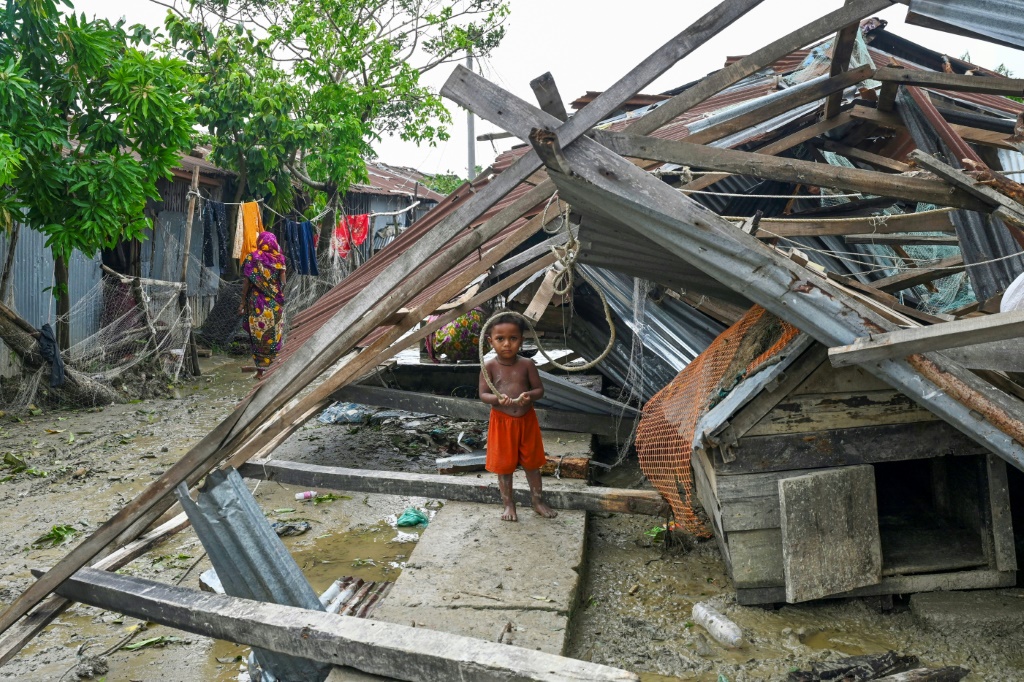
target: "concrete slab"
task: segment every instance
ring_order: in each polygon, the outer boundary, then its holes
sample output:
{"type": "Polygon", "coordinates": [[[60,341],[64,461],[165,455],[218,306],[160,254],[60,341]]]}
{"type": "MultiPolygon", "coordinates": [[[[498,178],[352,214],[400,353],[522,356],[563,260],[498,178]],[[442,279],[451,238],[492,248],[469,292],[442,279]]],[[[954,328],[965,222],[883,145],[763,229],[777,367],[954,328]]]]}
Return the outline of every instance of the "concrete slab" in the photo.
{"type": "Polygon", "coordinates": [[[945,633],[969,629],[983,631],[988,635],[1002,635],[1018,632],[1024,627],[1024,589],[959,591],[920,593],[911,596],[910,607],[915,618],[923,627],[945,633]]]}
{"type": "Polygon", "coordinates": [[[584,560],[586,512],[562,510],[556,519],[543,519],[528,508],[521,508],[517,524],[501,521],[498,506],[449,501],[434,517],[385,602],[374,614],[374,619],[428,628],[496,642],[510,623],[512,628],[500,639],[519,646],[562,655],[566,643],[569,616],[576,605],[581,584],[579,570],[584,560]]]}

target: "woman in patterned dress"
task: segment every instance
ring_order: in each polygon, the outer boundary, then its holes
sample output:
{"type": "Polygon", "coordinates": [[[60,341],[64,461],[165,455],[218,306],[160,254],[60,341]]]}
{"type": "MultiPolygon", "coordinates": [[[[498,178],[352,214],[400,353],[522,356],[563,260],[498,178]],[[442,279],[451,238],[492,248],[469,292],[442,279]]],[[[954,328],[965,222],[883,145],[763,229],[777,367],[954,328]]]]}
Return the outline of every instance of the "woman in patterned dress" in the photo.
{"type": "Polygon", "coordinates": [[[258,234],[256,249],[245,257],[242,265],[244,278],[239,313],[243,318],[243,327],[249,336],[256,372],[256,379],[260,381],[280,350],[283,327],[284,291],[286,281],[285,260],[279,248],[276,238],[271,232],[263,231],[258,234]]]}

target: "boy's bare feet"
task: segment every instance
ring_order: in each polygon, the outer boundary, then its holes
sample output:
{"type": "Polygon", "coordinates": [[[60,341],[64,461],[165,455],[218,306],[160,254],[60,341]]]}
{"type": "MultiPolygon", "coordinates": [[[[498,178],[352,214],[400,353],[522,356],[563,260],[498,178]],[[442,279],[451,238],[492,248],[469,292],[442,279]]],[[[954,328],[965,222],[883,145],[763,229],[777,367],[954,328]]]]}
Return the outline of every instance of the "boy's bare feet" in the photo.
{"type": "Polygon", "coordinates": [[[557,516],[557,512],[544,503],[543,499],[536,495],[531,497],[532,506],[535,512],[545,518],[553,518],[557,516]]]}
{"type": "Polygon", "coordinates": [[[514,522],[518,521],[517,513],[516,508],[514,504],[507,504],[505,507],[501,517],[502,520],[514,522]]]}

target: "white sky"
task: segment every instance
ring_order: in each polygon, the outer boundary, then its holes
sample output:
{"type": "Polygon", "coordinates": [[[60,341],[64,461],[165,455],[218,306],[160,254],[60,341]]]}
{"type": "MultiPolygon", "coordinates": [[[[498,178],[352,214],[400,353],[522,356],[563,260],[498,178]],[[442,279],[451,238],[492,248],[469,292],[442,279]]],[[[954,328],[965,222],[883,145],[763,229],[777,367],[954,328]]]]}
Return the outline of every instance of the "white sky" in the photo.
{"type": "MultiPolygon", "coordinates": [[[[589,90],[602,91],[647,56],[717,4],[717,0],[632,0],[626,3],[603,0],[510,0],[511,10],[506,38],[492,57],[478,64],[477,71],[521,98],[535,102],[528,81],[550,70],[566,104],[589,90]]],[[[727,56],[747,54],[843,4],[843,0],[819,0],[812,2],[789,0],[767,0],[675,66],[643,91],[651,94],[681,85],[722,67],[727,56]]],[[[1003,63],[1018,76],[1024,77],[1024,52],[904,24],[907,6],[898,4],[876,14],[889,22],[887,28],[901,36],[935,50],[957,57],[969,50],[972,62],[991,69],[1003,63]]],[[[467,153],[466,113],[449,102],[454,121],[449,142],[423,148],[396,138],[384,140],[377,148],[380,159],[386,163],[414,167],[429,173],[453,171],[465,177],[467,153]]],[[[161,27],[166,9],[146,0],[74,0],[76,11],[115,19],[124,15],[129,22],[161,27]]],[[[476,143],[476,164],[486,168],[496,154],[490,142],[476,143]]],[[[453,67],[445,67],[427,75],[427,84],[439,89],[453,67]]],[[[476,120],[476,135],[498,130],[491,124],[476,120]]],[[[499,153],[517,142],[507,138],[494,143],[499,153]]]]}

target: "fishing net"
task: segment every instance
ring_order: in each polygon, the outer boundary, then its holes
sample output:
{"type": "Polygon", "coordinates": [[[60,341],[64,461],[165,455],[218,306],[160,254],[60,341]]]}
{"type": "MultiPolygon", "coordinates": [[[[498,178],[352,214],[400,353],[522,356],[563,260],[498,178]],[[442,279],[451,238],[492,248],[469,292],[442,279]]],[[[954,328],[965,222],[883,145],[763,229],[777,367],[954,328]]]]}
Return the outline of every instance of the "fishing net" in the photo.
{"type": "Polygon", "coordinates": [[[671,507],[676,521],[686,532],[701,537],[709,537],[711,533],[694,512],[695,488],[690,459],[695,428],[700,418],[745,378],[772,364],[778,355],[799,332],[797,328],[781,320],[756,305],[742,318],[716,338],[714,342],[645,405],[636,437],[636,445],[642,471],[671,507]]]}

